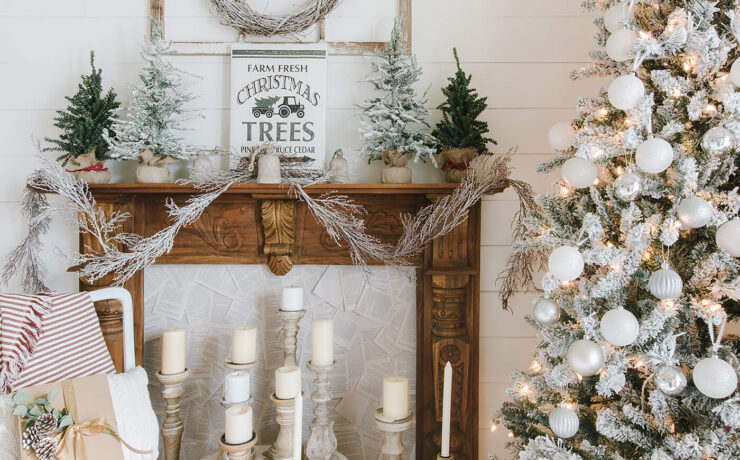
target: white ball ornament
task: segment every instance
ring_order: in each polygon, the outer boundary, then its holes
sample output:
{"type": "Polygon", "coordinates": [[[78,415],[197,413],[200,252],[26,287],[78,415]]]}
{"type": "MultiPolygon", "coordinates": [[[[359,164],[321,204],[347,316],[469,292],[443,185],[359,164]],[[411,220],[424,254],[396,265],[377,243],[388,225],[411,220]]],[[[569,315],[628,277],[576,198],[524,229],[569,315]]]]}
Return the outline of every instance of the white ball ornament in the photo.
{"type": "Polygon", "coordinates": [[[674,153],[671,144],[664,140],[659,138],[650,138],[639,145],[637,149],[635,158],[638,167],[643,171],[647,173],[656,174],[664,171],[670,166],[673,161],[673,157],[674,153]]]}
{"type": "Polygon", "coordinates": [[[594,163],[582,158],[575,157],[567,160],[562,167],[562,174],[564,179],[571,185],[576,188],[585,188],[591,186],[598,176],[598,168],[594,163]]]}
{"type": "Polygon", "coordinates": [[[605,339],[614,346],[626,346],[632,344],[638,337],[640,325],[636,317],[630,312],[622,308],[618,308],[608,311],[602,318],[600,324],[600,330],[605,339]]]}
{"type": "Polygon", "coordinates": [[[613,187],[615,196],[624,201],[632,201],[641,195],[642,189],[642,180],[639,175],[631,172],[628,172],[618,177],[614,182],[613,187]]]}
{"type": "Polygon", "coordinates": [[[611,34],[606,43],[606,51],[608,56],[612,59],[618,62],[622,62],[627,61],[634,57],[633,49],[637,40],[637,36],[634,31],[626,28],[622,28],[611,34]]]}
{"type": "Polygon", "coordinates": [[[562,150],[566,150],[572,146],[575,134],[574,130],[570,124],[561,122],[552,126],[548,132],[548,141],[552,149],[557,151],[562,150]]]}
{"type": "Polygon", "coordinates": [[[716,155],[714,156],[722,155],[733,149],[734,145],[734,141],[732,136],[728,130],[722,127],[715,127],[710,129],[703,135],[701,144],[703,151],[711,155],[716,155]]]}
{"type": "Polygon", "coordinates": [[[716,232],[716,243],[718,247],[734,257],[740,257],[740,219],[735,218],[721,225],[716,232]]]}
{"type": "Polygon", "coordinates": [[[604,25],[609,32],[613,33],[624,27],[625,21],[631,17],[630,10],[627,2],[622,2],[610,7],[606,12],[604,16],[604,25]]]}
{"type": "Polygon", "coordinates": [[[629,110],[634,108],[638,105],[645,95],[645,88],[643,83],[640,79],[633,75],[622,75],[614,80],[610,85],[608,89],[608,97],[611,104],[615,107],[621,110],[629,110]]]}
{"type": "Polygon", "coordinates": [[[601,347],[597,344],[589,340],[581,339],[571,344],[567,352],[567,360],[569,365],[573,371],[578,373],[585,377],[594,375],[598,372],[605,362],[605,358],[601,347]]]}
{"type": "Polygon", "coordinates": [[[560,281],[570,281],[574,280],[580,276],[584,267],[584,261],[581,254],[577,248],[569,246],[561,246],[552,251],[549,257],[548,262],[549,271],[555,275],[560,281]]]}
{"type": "Polygon", "coordinates": [[[549,325],[558,321],[560,317],[560,308],[556,303],[548,299],[540,299],[535,305],[533,311],[533,316],[538,323],[542,325],[549,325]]]}
{"type": "Polygon", "coordinates": [[[694,368],[693,373],[693,381],[698,390],[703,394],[714,399],[720,399],[725,398],[733,394],[737,386],[737,375],[734,369],[730,364],[723,360],[718,358],[705,358],[698,362],[694,368]]]}
{"type": "Polygon", "coordinates": [[[651,274],[647,286],[652,295],[659,299],[663,300],[676,299],[681,295],[683,284],[681,277],[665,263],[661,269],[651,274]]]}
{"type": "Polygon", "coordinates": [[[730,72],[730,77],[732,81],[736,86],[740,86],[740,59],[738,59],[733,62],[730,72]]]}
{"type": "Polygon", "coordinates": [[[574,436],[578,432],[579,424],[579,420],[575,410],[560,406],[554,409],[549,416],[549,426],[555,435],[561,438],[569,438],[574,436]]]}
{"type": "Polygon", "coordinates": [[[702,227],[709,223],[713,215],[713,208],[707,201],[697,196],[693,196],[682,200],[677,209],[677,215],[680,222],[685,226],[693,229],[702,227]]]}
{"type": "Polygon", "coordinates": [[[681,368],[673,365],[662,365],[657,370],[655,374],[655,382],[660,391],[667,395],[674,395],[683,391],[687,384],[687,379],[681,368]]]}

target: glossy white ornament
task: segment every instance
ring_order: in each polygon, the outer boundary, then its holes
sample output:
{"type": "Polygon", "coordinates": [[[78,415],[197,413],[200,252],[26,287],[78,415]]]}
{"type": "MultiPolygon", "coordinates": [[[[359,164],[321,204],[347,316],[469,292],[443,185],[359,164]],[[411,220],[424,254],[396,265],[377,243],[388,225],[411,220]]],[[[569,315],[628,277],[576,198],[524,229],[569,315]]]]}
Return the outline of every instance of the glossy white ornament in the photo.
{"type": "Polygon", "coordinates": [[[573,436],[578,432],[579,424],[579,420],[575,410],[560,406],[554,409],[549,416],[549,426],[555,435],[561,438],[569,438],[573,436]]]}
{"type": "Polygon", "coordinates": [[[703,394],[711,398],[718,399],[726,398],[734,393],[737,386],[737,375],[734,369],[730,364],[723,360],[718,358],[705,358],[698,362],[694,368],[693,373],[693,381],[698,390],[703,394]]]}
{"type": "Polygon", "coordinates": [[[554,323],[560,319],[560,308],[556,303],[548,299],[540,299],[535,305],[533,309],[533,316],[538,323],[542,325],[549,325],[554,323]]]}
{"type": "Polygon", "coordinates": [[[626,346],[632,344],[638,337],[640,325],[636,317],[628,310],[621,308],[617,308],[609,311],[603,315],[600,324],[600,330],[605,339],[614,346],[626,346]]]}
{"type": "Polygon", "coordinates": [[[647,173],[656,174],[664,171],[672,164],[674,153],[671,144],[663,139],[657,138],[650,138],[639,145],[637,149],[635,159],[638,167],[643,171],[647,173]]]}
{"type": "Polygon", "coordinates": [[[548,132],[548,142],[552,149],[557,151],[566,150],[572,146],[575,134],[574,130],[570,124],[561,122],[553,125],[548,132]]]}
{"type": "Polygon", "coordinates": [[[594,375],[598,372],[605,362],[605,358],[601,347],[597,344],[589,340],[581,339],[571,344],[567,352],[567,360],[569,365],[573,371],[578,373],[585,377],[594,375]]]}
{"type": "Polygon", "coordinates": [[[715,127],[710,129],[703,135],[701,144],[703,151],[711,155],[721,155],[726,153],[733,149],[734,145],[734,141],[730,132],[726,129],[722,127],[715,127]]]}
{"type": "Polygon", "coordinates": [[[561,246],[552,251],[549,257],[548,262],[549,271],[555,275],[560,281],[572,281],[580,276],[584,267],[584,261],[581,254],[577,248],[569,246],[561,246]]]}
{"type": "Polygon", "coordinates": [[[656,385],[664,394],[671,395],[677,394],[683,391],[687,384],[687,379],[681,368],[673,365],[662,365],[657,370],[655,376],[655,381],[656,385]]]}
{"type": "Polygon", "coordinates": [[[733,62],[730,72],[730,77],[732,81],[736,86],[740,86],[740,59],[738,59],[733,62]]]}
{"type": "Polygon", "coordinates": [[[598,176],[598,169],[596,165],[590,161],[582,158],[575,157],[567,160],[562,167],[562,176],[569,184],[576,188],[585,188],[591,186],[598,176]]]}
{"type": "Polygon", "coordinates": [[[615,107],[622,110],[628,110],[636,108],[645,95],[645,88],[643,83],[640,79],[633,75],[622,75],[614,80],[610,85],[608,89],[608,97],[611,104],[615,107]]]}
{"type": "Polygon", "coordinates": [[[683,283],[680,275],[673,270],[665,263],[662,268],[651,274],[647,286],[652,295],[661,300],[675,299],[680,297],[683,287],[683,283]]]}
{"type": "Polygon", "coordinates": [[[716,243],[718,247],[734,257],[740,257],[740,219],[735,218],[723,224],[717,229],[716,236],[716,243]]]}
{"type": "Polygon", "coordinates": [[[639,175],[631,172],[628,172],[618,177],[614,182],[613,187],[615,196],[624,201],[631,201],[637,198],[642,193],[642,180],[639,175]]]}
{"type": "Polygon", "coordinates": [[[709,223],[713,215],[713,208],[707,201],[697,196],[693,196],[682,200],[677,209],[677,215],[680,223],[689,228],[700,228],[709,223]]]}
{"type": "Polygon", "coordinates": [[[618,62],[628,61],[634,57],[633,49],[637,40],[637,35],[631,29],[623,28],[611,34],[606,43],[606,51],[608,56],[612,59],[618,62]]]}
{"type": "Polygon", "coordinates": [[[624,27],[626,20],[631,18],[629,7],[627,2],[623,2],[612,6],[606,12],[604,16],[604,25],[609,32],[613,33],[624,27]]]}

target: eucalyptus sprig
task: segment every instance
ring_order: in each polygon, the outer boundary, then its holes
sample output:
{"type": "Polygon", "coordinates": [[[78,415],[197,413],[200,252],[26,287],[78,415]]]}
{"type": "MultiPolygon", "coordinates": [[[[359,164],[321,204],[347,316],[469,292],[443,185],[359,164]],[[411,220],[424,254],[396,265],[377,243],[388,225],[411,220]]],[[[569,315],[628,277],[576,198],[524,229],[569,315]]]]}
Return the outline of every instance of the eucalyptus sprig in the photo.
{"type": "Polygon", "coordinates": [[[20,391],[12,393],[6,396],[6,401],[9,407],[13,408],[13,414],[25,419],[24,429],[34,425],[38,417],[46,413],[50,413],[54,416],[56,423],[55,432],[60,432],[74,424],[73,418],[65,407],[60,411],[53,407],[53,403],[61,389],[59,388],[54,388],[45,395],[29,403],[33,396],[31,392],[27,391],[20,391]]]}

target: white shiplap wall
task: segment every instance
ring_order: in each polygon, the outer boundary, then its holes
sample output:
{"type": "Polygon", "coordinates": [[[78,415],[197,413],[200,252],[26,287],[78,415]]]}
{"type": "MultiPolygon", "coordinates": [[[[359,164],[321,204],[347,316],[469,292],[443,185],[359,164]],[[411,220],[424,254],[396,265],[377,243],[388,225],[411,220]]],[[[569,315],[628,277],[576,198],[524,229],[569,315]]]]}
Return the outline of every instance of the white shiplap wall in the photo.
{"type": "MultiPolygon", "coordinates": [[[[413,48],[425,70],[423,87],[430,86],[430,108],[441,102],[439,88],[454,70],[451,47],[458,47],[466,71],[474,75],[473,83],[488,99],[489,107],[484,116],[490,123],[500,152],[518,144],[519,152],[513,161],[517,177],[530,181],[538,191],[547,191],[553,179],[535,174],[536,165],[550,154],[545,135],[550,124],[571,117],[577,97],[595,93],[600,82],[570,82],[568,72],[586,61],[592,42],[592,18],[580,11],[577,0],[465,0],[457,3],[444,0],[415,0],[413,7],[413,48]]],[[[92,46],[97,52],[97,64],[103,68],[104,84],[113,86],[126,101],[130,95],[126,84],[135,79],[140,63],[138,56],[139,44],[147,30],[148,0],[35,0],[0,0],[0,162],[0,256],[4,256],[25,234],[19,204],[25,176],[35,167],[31,138],[57,135],[52,123],[54,111],[66,106],[63,96],[74,93],[80,73],[87,72],[87,52],[92,46]]],[[[510,246],[509,223],[516,207],[512,193],[508,192],[483,202],[483,264],[481,345],[485,359],[481,361],[481,459],[490,454],[504,455],[505,430],[488,434],[489,418],[505,398],[504,392],[510,371],[529,364],[536,337],[521,317],[529,310],[531,295],[519,296],[514,314],[500,311],[495,278],[502,268],[510,246]]],[[[328,151],[341,147],[348,152],[361,146],[354,106],[368,96],[367,88],[356,83],[367,70],[360,57],[332,57],[330,63],[328,151]]],[[[206,118],[193,126],[192,140],[204,145],[223,145],[228,139],[228,61],[220,57],[177,57],[177,65],[204,77],[197,88],[206,118]]],[[[75,251],[74,225],[60,220],[54,225],[45,254],[49,262],[51,286],[60,290],[76,290],[76,276],[64,272],[66,265],[56,254],[55,246],[65,251],[75,251]]],[[[375,181],[379,165],[355,164],[354,181],[375,181]]],[[[427,165],[417,165],[414,172],[416,182],[440,181],[440,174],[427,165]]],[[[200,24],[186,11],[171,7],[172,24],[200,24]]],[[[134,164],[114,165],[115,181],[131,181],[134,164]]],[[[440,116],[433,110],[433,122],[440,116]]],[[[173,6],[180,0],[167,0],[173,6]]]]}

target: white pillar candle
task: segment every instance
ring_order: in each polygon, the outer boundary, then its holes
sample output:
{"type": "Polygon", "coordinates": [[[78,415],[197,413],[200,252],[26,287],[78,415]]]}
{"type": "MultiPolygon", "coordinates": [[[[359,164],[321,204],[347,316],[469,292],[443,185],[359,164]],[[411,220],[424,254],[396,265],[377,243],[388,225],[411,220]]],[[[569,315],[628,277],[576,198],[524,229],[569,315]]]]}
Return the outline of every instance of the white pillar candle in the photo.
{"type": "Polygon", "coordinates": [[[408,379],[401,377],[386,377],[383,382],[383,416],[391,420],[401,420],[409,416],[408,395],[408,379]]]}
{"type": "Polygon", "coordinates": [[[256,360],[257,331],[255,327],[237,327],[232,330],[231,358],[231,362],[237,364],[247,364],[254,363],[256,360]]]}
{"type": "Polygon", "coordinates": [[[270,153],[261,156],[258,160],[257,165],[257,183],[268,184],[277,184],[281,183],[280,161],[278,156],[270,153]]]}
{"type": "Polygon", "coordinates": [[[311,364],[318,366],[327,366],[333,364],[334,360],[333,355],[334,342],[333,335],[333,320],[329,318],[319,318],[312,321],[312,347],[311,364]]]}
{"type": "Polygon", "coordinates": [[[275,394],[278,399],[293,399],[300,393],[301,385],[301,369],[296,366],[284,366],[275,370],[275,378],[276,382],[275,387],[275,394]]]}
{"type": "Polygon", "coordinates": [[[441,445],[441,457],[449,457],[450,433],[451,409],[451,395],[452,373],[452,368],[450,362],[447,362],[445,367],[444,374],[443,399],[442,410],[442,422],[441,445]]]}
{"type": "Polygon", "coordinates": [[[224,383],[224,401],[229,404],[246,402],[250,396],[250,376],[249,372],[237,371],[226,375],[224,383]]]}
{"type": "Polygon", "coordinates": [[[234,406],[225,411],[225,439],[226,443],[236,445],[246,443],[252,439],[253,431],[253,415],[251,407],[247,404],[234,406]]]}
{"type": "Polygon", "coordinates": [[[281,298],[281,305],[280,309],[283,311],[299,311],[304,309],[303,292],[303,287],[287,287],[283,288],[281,298]]]}
{"type": "Polygon", "coordinates": [[[293,446],[294,450],[293,455],[293,460],[301,460],[302,440],[302,420],[303,402],[303,398],[300,390],[295,399],[295,408],[294,431],[294,439],[293,446]]]}
{"type": "Polygon", "coordinates": [[[161,374],[177,374],[185,371],[185,331],[182,329],[169,329],[163,331],[161,341],[161,374]]]}

